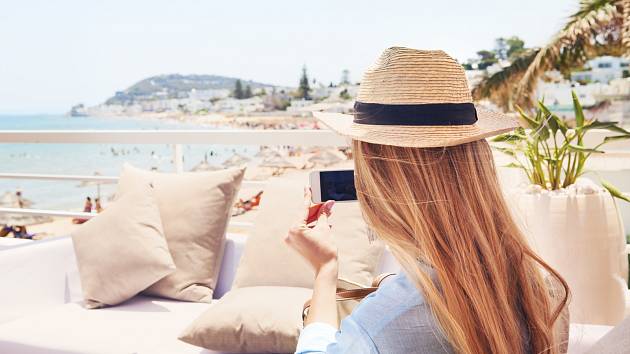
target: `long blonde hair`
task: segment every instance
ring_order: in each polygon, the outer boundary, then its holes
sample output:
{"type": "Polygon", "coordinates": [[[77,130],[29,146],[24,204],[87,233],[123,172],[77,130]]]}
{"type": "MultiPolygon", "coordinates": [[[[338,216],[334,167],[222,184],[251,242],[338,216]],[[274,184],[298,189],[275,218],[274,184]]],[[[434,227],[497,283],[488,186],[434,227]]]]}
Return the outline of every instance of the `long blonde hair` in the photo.
{"type": "Polygon", "coordinates": [[[366,221],[370,227],[389,247],[413,282],[423,294],[443,333],[456,352],[468,354],[487,353],[559,353],[559,344],[554,336],[554,323],[567,303],[569,294],[568,286],[561,276],[537,256],[527,244],[523,235],[513,220],[502,194],[488,143],[484,140],[443,148],[411,148],[372,144],[354,140],[353,145],[355,160],[357,194],[366,221]],[[542,273],[543,270],[562,284],[563,290],[558,306],[554,306],[542,273]],[[434,279],[418,263],[425,262],[435,270],[434,279]]]}

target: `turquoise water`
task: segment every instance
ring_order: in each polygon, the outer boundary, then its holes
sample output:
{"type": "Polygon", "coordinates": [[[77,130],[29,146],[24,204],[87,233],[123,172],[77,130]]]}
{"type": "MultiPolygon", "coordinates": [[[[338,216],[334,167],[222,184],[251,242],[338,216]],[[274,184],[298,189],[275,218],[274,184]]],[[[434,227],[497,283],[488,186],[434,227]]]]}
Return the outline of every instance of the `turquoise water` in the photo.
{"type": "MultiPolygon", "coordinates": [[[[74,174],[91,175],[98,172],[104,175],[118,175],[124,162],[129,162],[141,168],[156,168],[160,171],[174,171],[172,159],[173,146],[169,145],[95,144],[0,144],[0,172],[56,174],[74,174]]],[[[173,129],[213,129],[193,124],[152,119],[122,118],[70,117],[54,115],[40,115],[4,116],[0,115],[0,130],[118,130],[136,129],[140,130],[173,129]]],[[[77,181],[37,181],[0,179],[0,194],[21,189],[25,198],[32,200],[35,208],[56,209],[80,209],[86,196],[96,197],[96,186],[79,187],[77,181]]],[[[204,154],[212,152],[208,159],[211,164],[219,164],[236,152],[246,155],[252,155],[258,150],[258,146],[219,146],[218,145],[183,145],[185,170],[190,169],[203,160],[204,154]]],[[[101,185],[103,200],[114,192],[115,185],[101,185]]]]}

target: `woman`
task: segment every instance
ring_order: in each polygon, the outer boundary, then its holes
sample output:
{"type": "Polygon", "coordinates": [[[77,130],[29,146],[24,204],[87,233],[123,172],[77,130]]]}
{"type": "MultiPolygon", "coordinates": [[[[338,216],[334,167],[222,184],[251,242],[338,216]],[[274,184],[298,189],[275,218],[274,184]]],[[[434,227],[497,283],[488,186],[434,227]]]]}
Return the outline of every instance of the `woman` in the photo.
{"type": "MultiPolygon", "coordinates": [[[[103,210],[100,200],[100,198],[95,198],[95,210],[97,213],[101,213],[103,210]]],[[[86,208],[87,210],[87,205],[86,208]]]]}
{"type": "MultiPolygon", "coordinates": [[[[513,129],[517,124],[510,118],[477,108],[473,105],[463,70],[457,62],[441,51],[422,51],[404,48],[389,48],[364,76],[357,99],[354,117],[335,114],[317,114],[318,118],[334,130],[352,138],[357,195],[366,223],[388,246],[402,267],[402,272],[365,299],[341,325],[339,331],[335,297],[337,274],[337,251],[329,235],[335,231],[327,226],[326,218],[332,211],[332,202],[325,202],[317,226],[310,228],[303,219],[289,232],[286,241],[309,261],[316,273],[311,308],[298,344],[297,353],[559,353],[563,351],[562,339],[554,332],[554,325],[567,304],[568,288],[563,279],[531,250],[512,218],[501,192],[489,146],[483,138],[513,129]],[[545,277],[562,286],[562,291],[550,292],[545,277]]],[[[310,195],[307,191],[304,202],[310,205],[310,195]]]]}
{"type": "MultiPolygon", "coordinates": [[[[88,196],[85,201],[84,205],[83,212],[87,213],[91,213],[93,208],[92,199],[88,196]]],[[[73,224],[82,224],[88,221],[90,219],[80,218],[75,218],[73,219],[72,220],[73,224]]]]}

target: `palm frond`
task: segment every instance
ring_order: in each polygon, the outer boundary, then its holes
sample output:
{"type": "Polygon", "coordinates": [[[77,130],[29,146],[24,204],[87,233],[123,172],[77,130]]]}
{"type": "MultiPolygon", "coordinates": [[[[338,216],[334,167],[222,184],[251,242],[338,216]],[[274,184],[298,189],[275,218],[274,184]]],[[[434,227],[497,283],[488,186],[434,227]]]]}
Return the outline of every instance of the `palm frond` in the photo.
{"type": "Polygon", "coordinates": [[[621,55],[630,53],[630,0],[582,0],[578,9],[574,14],[570,16],[565,26],[546,46],[535,51],[536,55],[527,58],[529,65],[523,70],[523,62],[513,63],[510,67],[504,68],[505,73],[495,73],[481,82],[476,93],[477,98],[488,98],[506,110],[510,110],[514,104],[529,108],[533,107],[536,100],[535,93],[536,87],[541,76],[547,71],[553,69],[559,69],[564,75],[569,75],[571,70],[582,65],[591,58],[602,55],[621,55]],[[506,98],[507,93],[511,93],[510,97],[506,98]],[[501,80],[508,80],[504,84],[501,80]],[[514,73],[519,73],[520,78],[514,73]]]}
{"type": "Polygon", "coordinates": [[[512,83],[520,81],[526,71],[538,53],[539,49],[531,49],[521,55],[514,60],[511,65],[491,75],[482,81],[472,90],[473,98],[477,100],[487,98],[494,102],[505,110],[512,110],[514,105],[513,99],[515,88],[512,83]]]}
{"type": "Polygon", "coordinates": [[[624,50],[624,55],[630,59],[630,0],[622,0],[623,13],[623,18],[622,35],[622,43],[624,50]]]}
{"type": "Polygon", "coordinates": [[[521,101],[533,102],[536,86],[541,75],[550,69],[557,68],[566,73],[570,69],[582,65],[589,59],[604,51],[607,46],[614,44],[618,39],[614,32],[619,30],[617,26],[622,16],[616,4],[620,0],[582,0],[577,12],[571,16],[562,31],[555,36],[553,40],[540,51],[519,82],[515,94],[521,101]]]}
{"type": "Polygon", "coordinates": [[[577,11],[572,15],[568,19],[568,21],[565,25],[563,30],[567,30],[583,20],[589,18],[589,16],[610,5],[614,5],[615,0],[581,0],[580,5],[577,11]]]}

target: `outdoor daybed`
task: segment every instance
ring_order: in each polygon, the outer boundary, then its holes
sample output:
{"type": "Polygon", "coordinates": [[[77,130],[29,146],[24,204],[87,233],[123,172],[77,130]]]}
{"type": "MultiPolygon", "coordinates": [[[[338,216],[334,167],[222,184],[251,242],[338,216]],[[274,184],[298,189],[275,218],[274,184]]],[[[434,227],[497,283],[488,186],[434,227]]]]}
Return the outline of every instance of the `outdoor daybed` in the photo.
{"type": "MultiPolygon", "coordinates": [[[[119,306],[95,310],[87,310],[81,306],[81,288],[71,238],[63,237],[8,247],[0,251],[0,282],[2,286],[0,293],[0,353],[23,354],[51,353],[55,354],[88,353],[170,353],[213,353],[177,340],[178,333],[212,304],[184,302],[139,296],[119,306]]],[[[227,241],[215,297],[220,297],[230,289],[245,241],[245,235],[230,234],[227,241]]],[[[571,329],[570,353],[583,353],[612,328],[604,326],[572,324],[571,329]]],[[[386,253],[381,262],[380,271],[396,271],[397,267],[390,254],[386,253]]]]}

